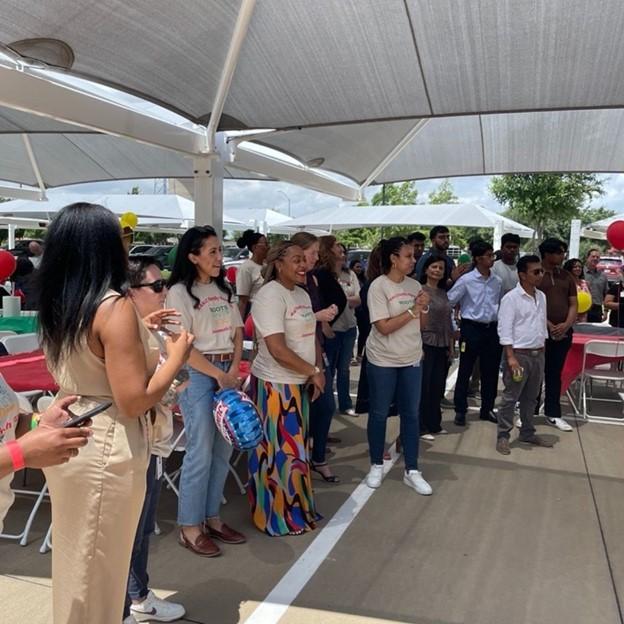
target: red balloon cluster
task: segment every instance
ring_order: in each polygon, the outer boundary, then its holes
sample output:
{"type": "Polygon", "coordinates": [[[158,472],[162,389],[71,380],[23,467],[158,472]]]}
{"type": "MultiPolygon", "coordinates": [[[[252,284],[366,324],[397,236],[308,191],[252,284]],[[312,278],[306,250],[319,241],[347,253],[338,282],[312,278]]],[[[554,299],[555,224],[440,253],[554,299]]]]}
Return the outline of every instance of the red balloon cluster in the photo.
{"type": "Polygon", "coordinates": [[[614,222],[610,224],[607,230],[606,235],[608,241],[612,247],[618,250],[624,250],[624,221],[620,220],[614,222]]]}
{"type": "Polygon", "coordinates": [[[16,260],[14,256],[9,252],[5,250],[0,250],[0,281],[4,281],[10,277],[15,270],[16,266],[16,260]]]}

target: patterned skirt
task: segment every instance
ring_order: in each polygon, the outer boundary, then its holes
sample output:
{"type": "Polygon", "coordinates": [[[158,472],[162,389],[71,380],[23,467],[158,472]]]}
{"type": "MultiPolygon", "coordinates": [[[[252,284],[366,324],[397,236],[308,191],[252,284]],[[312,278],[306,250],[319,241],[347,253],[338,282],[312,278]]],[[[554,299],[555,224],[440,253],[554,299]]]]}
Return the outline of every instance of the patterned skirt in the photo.
{"type": "Polygon", "coordinates": [[[272,536],[295,535],[314,529],[319,518],[315,510],[310,469],[308,447],[309,413],[309,399],[301,384],[279,384],[252,378],[252,394],[259,412],[264,421],[264,439],[255,450],[250,452],[248,462],[250,476],[247,489],[254,523],[260,530],[272,536]]]}

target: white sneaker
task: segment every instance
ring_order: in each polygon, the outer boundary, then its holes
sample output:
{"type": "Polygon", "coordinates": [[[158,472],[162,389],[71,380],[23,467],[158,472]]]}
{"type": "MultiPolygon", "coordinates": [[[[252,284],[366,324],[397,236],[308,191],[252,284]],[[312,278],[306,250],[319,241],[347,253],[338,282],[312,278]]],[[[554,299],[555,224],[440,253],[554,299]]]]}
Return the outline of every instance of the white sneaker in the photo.
{"type": "Polygon", "coordinates": [[[122,624],[137,624],[137,621],[132,614],[123,619],[123,621],[122,624]]]}
{"type": "Polygon", "coordinates": [[[448,431],[444,429],[439,429],[441,430],[436,433],[439,435],[444,435],[448,434],[448,431]]]}
{"type": "Polygon", "coordinates": [[[342,413],[345,415],[352,416],[357,416],[357,414],[354,409],[355,408],[350,408],[346,410],[345,409],[342,413]]]}
{"type": "Polygon", "coordinates": [[[404,473],[403,482],[408,486],[414,489],[419,494],[427,496],[432,494],[432,489],[431,487],[422,476],[422,472],[415,470],[411,470],[404,473]]]}
{"type": "Polygon", "coordinates": [[[556,428],[561,431],[570,432],[574,429],[562,418],[554,418],[546,417],[546,424],[556,427],[556,428]]]}
{"type": "Polygon", "coordinates": [[[426,434],[423,434],[419,437],[423,440],[430,441],[434,441],[435,439],[435,438],[432,434],[428,433],[424,433],[426,434]]]}
{"type": "Polygon", "coordinates": [[[143,602],[136,604],[132,603],[130,610],[135,622],[149,622],[153,621],[164,622],[171,622],[182,618],[185,614],[185,608],[180,604],[160,599],[150,590],[146,598],[143,602]]]}
{"type": "Polygon", "coordinates": [[[520,417],[516,417],[515,422],[515,426],[519,429],[523,428],[522,427],[522,421],[520,417]]]}
{"type": "Polygon", "coordinates": [[[383,465],[379,465],[373,464],[366,478],[366,483],[369,487],[374,489],[379,488],[382,482],[383,476],[383,465]]]}

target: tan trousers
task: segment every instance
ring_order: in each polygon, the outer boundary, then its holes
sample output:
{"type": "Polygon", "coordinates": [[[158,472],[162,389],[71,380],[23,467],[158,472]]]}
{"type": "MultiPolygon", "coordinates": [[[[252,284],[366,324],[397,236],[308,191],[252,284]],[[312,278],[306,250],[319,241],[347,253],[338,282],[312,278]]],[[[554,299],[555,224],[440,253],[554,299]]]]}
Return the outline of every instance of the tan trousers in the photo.
{"type": "Polygon", "coordinates": [[[145,496],[146,472],[149,458],[148,425],[145,418],[133,419],[117,418],[112,411],[93,418],[93,436],[77,457],[64,465],[44,470],[51,495],[53,529],[52,540],[53,624],[119,624],[122,619],[130,560],[135,533],[145,496]]]}

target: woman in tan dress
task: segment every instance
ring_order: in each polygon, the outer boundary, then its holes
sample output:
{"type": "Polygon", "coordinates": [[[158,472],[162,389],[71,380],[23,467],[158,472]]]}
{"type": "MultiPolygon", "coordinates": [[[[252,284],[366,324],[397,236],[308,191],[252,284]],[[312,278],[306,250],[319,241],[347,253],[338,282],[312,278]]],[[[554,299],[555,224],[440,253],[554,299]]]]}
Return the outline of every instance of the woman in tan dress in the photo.
{"type": "Polygon", "coordinates": [[[72,394],[82,397],[72,408],[77,414],[105,401],[113,402],[111,407],[93,418],[93,438],[74,461],[45,471],[51,495],[53,531],[52,535],[53,619],[55,624],[115,624],[121,622],[132,546],[145,491],[145,477],[150,449],[151,421],[149,411],[163,396],[188,356],[193,337],[184,332],[168,344],[168,361],[155,372],[159,351],[128,299],[122,293],[126,280],[127,262],[118,221],[110,211],[98,205],[79,203],[64,207],[50,225],[40,270],[41,288],[40,323],[42,340],[49,367],[58,382],[61,396],[72,394]]]}

